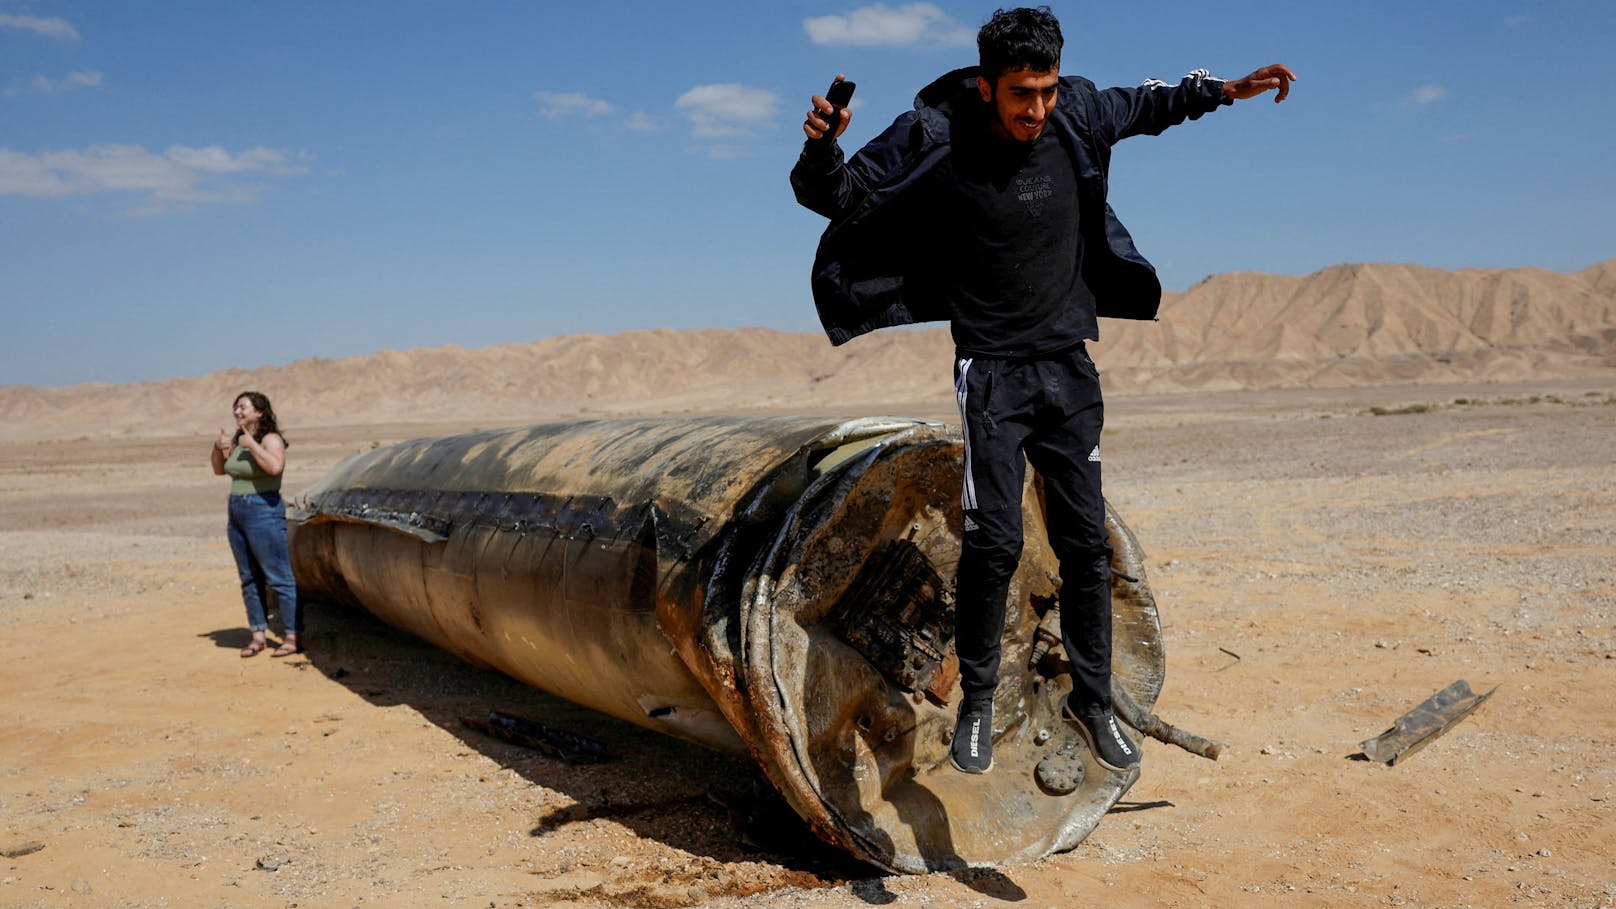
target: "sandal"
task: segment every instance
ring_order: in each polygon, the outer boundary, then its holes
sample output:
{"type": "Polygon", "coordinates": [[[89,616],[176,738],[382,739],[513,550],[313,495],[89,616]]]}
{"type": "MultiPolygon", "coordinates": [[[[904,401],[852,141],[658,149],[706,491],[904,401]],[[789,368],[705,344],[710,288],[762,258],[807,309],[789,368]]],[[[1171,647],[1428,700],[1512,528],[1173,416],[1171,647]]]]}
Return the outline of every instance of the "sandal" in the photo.
{"type": "Polygon", "coordinates": [[[271,657],[284,657],[294,655],[302,652],[302,648],[300,643],[296,634],[288,634],[281,646],[270,653],[271,657]]]}
{"type": "Polygon", "coordinates": [[[248,658],[256,655],[266,649],[267,645],[267,640],[260,638],[254,638],[251,642],[240,650],[239,654],[241,658],[248,658]]]}

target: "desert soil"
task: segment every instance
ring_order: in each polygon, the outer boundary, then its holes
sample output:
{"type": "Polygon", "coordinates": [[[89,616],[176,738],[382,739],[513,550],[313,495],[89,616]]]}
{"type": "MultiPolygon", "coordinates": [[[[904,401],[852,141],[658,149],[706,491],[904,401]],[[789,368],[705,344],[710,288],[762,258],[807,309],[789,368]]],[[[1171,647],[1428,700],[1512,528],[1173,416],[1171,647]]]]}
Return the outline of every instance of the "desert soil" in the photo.
{"type": "MultiPolygon", "coordinates": [[[[1616,397],[1616,381],[1121,397],[1110,401],[1105,449],[1109,497],[1143,542],[1168,644],[1167,684],[1156,707],[1163,719],[1226,744],[1216,763],[1149,741],[1141,781],[1077,849],[1027,865],[922,876],[887,876],[814,843],[771,797],[752,766],[588,712],[452,658],[354,611],[309,603],[309,653],[285,659],[236,656],[248,636],[223,526],[225,483],[206,467],[213,414],[192,435],[0,443],[0,907],[466,906],[470,907],[1217,906],[1616,906],[1616,397]],[[1444,736],[1392,767],[1361,760],[1358,746],[1411,707],[1459,678],[1492,697],[1444,736]],[[573,765],[486,736],[461,722],[500,708],[598,739],[611,751],[608,764],[573,765]]],[[[465,426],[392,424],[297,430],[286,488],[296,493],[353,450],[465,426]]]]}

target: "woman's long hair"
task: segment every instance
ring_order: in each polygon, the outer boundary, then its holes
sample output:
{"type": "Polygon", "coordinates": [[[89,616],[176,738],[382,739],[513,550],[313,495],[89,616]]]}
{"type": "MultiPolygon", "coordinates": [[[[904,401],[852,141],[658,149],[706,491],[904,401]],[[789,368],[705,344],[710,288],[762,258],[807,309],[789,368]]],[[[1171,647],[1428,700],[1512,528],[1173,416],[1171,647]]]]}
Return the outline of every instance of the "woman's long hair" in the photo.
{"type": "MultiPolygon", "coordinates": [[[[245,397],[261,415],[254,436],[255,441],[262,442],[265,436],[271,433],[281,434],[284,442],[284,434],[280,432],[272,405],[266,395],[256,391],[244,391],[234,399],[233,405],[245,397]]],[[[238,443],[243,430],[238,429],[234,438],[238,443]]]]}

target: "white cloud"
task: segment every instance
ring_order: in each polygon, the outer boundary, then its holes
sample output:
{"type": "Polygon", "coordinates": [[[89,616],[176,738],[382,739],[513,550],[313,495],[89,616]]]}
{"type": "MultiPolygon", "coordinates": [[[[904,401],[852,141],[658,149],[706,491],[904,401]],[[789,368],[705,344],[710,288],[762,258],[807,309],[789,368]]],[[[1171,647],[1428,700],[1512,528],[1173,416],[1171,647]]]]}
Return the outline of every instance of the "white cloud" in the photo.
{"type": "Polygon", "coordinates": [[[534,98],[540,103],[538,114],[543,117],[558,118],[575,115],[590,117],[596,117],[610,115],[616,111],[616,107],[608,102],[575,92],[542,92],[535,92],[534,98]]]}
{"type": "Polygon", "coordinates": [[[644,113],[632,113],[624,122],[624,128],[635,131],[654,131],[662,128],[662,124],[656,118],[644,113]]]}
{"type": "Polygon", "coordinates": [[[263,187],[249,184],[221,182],[220,176],[256,173],[282,176],[306,172],[307,155],[288,156],[286,152],[259,147],[233,155],[217,145],[197,148],[176,145],[161,154],[133,145],[100,145],[79,150],[53,151],[30,155],[0,147],[0,196],[58,197],[113,192],[137,193],[144,197],[130,213],[150,215],[207,204],[229,203],[238,204],[253,202],[263,187]]]}
{"type": "Polygon", "coordinates": [[[1444,85],[1437,84],[1428,84],[1416,88],[1408,97],[1407,101],[1412,104],[1423,105],[1434,103],[1445,98],[1448,92],[1444,85]]]}
{"type": "Polygon", "coordinates": [[[961,25],[932,3],[914,3],[894,8],[878,3],[841,15],[830,15],[805,19],[803,25],[811,41],[820,45],[897,46],[929,45],[934,46],[971,46],[975,40],[975,32],[961,25]]]}
{"type": "MultiPolygon", "coordinates": [[[[538,116],[553,119],[578,117],[597,118],[619,115],[619,108],[613,103],[576,92],[541,92],[534,93],[535,100],[539,102],[538,116]]],[[[641,132],[655,131],[663,128],[662,122],[657,118],[642,112],[633,112],[622,116],[618,124],[624,129],[641,132]]]]}
{"type": "Polygon", "coordinates": [[[200,148],[173,146],[167,151],[167,158],[183,168],[200,172],[217,174],[264,170],[277,175],[284,175],[304,172],[305,168],[287,163],[285,154],[279,151],[260,147],[247,150],[238,155],[232,156],[220,146],[213,145],[200,148]]]}
{"type": "Polygon", "coordinates": [[[35,75],[29,83],[34,90],[46,93],[57,93],[75,88],[92,87],[99,87],[103,80],[102,74],[96,70],[72,71],[68,76],[59,79],[44,75],[35,75]]]}
{"type": "Polygon", "coordinates": [[[753,136],[753,130],[774,117],[780,99],[774,92],[733,83],[695,86],[675,100],[674,108],[684,112],[695,135],[712,138],[738,138],[753,136]]]}
{"type": "Polygon", "coordinates": [[[47,37],[69,40],[77,40],[80,36],[74,27],[65,20],[58,18],[45,18],[23,15],[0,14],[0,28],[13,28],[31,31],[47,37]]]}

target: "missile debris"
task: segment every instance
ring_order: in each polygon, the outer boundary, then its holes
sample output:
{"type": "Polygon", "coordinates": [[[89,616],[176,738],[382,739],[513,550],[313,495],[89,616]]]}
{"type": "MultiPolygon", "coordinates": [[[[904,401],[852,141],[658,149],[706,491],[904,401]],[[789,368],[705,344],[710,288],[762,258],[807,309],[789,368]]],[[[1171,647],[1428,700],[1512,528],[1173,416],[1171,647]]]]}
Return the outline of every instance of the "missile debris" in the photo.
{"type": "MultiPolygon", "coordinates": [[[[817,836],[881,868],[910,873],[1030,860],[1077,845],[1138,776],[1107,771],[1060,733],[1059,704],[1070,686],[1064,663],[1036,633],[1057,608],[1058,564],[1044,541],[1041,487],[1033,474],[1024,500],[1025,552],[1011,588],[995,712],[995,771],[985,775],[962,775],[948,766],[947,748],[960,695],[953,646],[952,584],[963,530],[959,500],[962,448],[958,430],[942,424],[894,418],[714,418],[579,421],[405,442],[350,456],[291,504],[293,566],[306,597],[351,603],[469,660],[608,715],[715,749],[750,755],[817,836]]],[[[1114,670],[1122,718],[1143,722],[1161,690],[1165,660],[1159,621],[1136,539],[1108,507],[1114,555],[1114,670]]]]}

